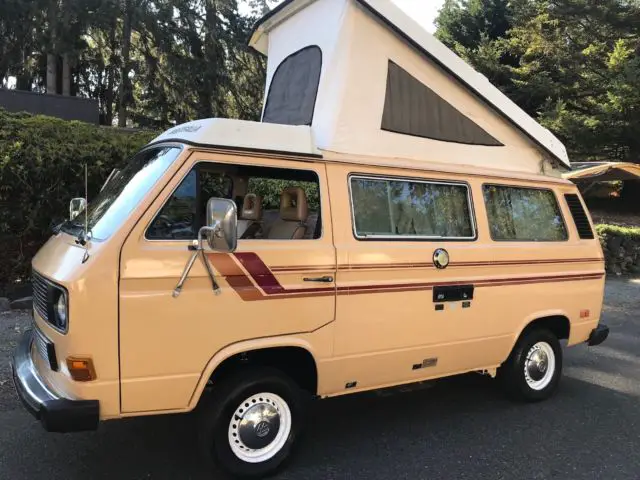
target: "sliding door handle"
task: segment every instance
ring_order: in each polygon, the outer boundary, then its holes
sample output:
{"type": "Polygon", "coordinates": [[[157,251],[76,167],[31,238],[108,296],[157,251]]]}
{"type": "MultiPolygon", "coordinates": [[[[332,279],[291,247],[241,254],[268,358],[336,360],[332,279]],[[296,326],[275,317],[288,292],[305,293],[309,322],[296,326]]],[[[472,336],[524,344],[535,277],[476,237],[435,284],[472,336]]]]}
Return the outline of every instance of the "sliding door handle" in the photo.
{"type": "Polygon", "coordinates": [[[304,278],[302,279],[306,282],[316,282],[327,283],[331,283],[334,281],[334,277],[330,276],[322,276],[324,277],[304,278]]]}

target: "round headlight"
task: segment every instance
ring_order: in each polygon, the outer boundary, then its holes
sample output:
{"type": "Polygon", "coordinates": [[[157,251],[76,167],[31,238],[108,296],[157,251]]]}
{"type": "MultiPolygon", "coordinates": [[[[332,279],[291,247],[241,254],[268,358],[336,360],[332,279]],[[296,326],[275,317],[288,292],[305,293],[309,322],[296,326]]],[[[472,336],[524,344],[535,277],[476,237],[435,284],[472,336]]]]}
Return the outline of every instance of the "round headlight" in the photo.
{"type": "Polygon", "coordinates": [[[58,321],[58,326],[63,329],[66,329],[67,323],[67,306],[66,295],[63,293],[61,293],[56,304],[56,314],[58,321]]]}

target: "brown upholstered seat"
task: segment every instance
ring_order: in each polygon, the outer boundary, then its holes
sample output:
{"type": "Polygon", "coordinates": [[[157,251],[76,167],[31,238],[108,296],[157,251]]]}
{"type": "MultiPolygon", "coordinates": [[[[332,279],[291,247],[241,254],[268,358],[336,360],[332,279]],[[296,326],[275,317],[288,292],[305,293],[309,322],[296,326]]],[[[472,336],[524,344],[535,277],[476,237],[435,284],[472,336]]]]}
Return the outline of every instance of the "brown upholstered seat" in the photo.
{"type": "Polygon", "coordinates": [[[250,193],[245,195],[243,202],[242,210],[238,221],[237,232],[238,238],[253,238],[261,228],[262,212],[262,197],[252,193],[250,193]]]}
{"type": "Polygon", "coordinates": [[[280,213],[279,217],[273,224],[267,234],[267,239],[300,239],[304,237],[307,228],[305,223],[308,216],[308,208],[306,195],[304,190],[299,187],[288,187],[282,191],[280,202],[280,213]]]}

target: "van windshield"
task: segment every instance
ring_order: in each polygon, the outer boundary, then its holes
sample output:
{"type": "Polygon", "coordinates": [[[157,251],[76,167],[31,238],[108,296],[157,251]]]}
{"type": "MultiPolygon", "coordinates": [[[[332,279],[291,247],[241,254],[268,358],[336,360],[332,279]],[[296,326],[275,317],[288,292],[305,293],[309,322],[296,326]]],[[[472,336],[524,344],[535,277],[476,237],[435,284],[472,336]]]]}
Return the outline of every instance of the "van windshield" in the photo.
{"type": "MultiPolygon", "coordinates": [[[[160,147],[145,150],[139,153],[130,160],[124,168],[111,177],[100,192],[89,204],[87,208],[87,218],[88,228],[92,238],[99,241],[106,239],[116,231],[177,157],[182,149],[175,147],[160,147]]],[[[80,235],[84,230],[85,213],[83,212],[72,220],[66,222],[61,226],[61,230],[73,235],[80,235]]]]}

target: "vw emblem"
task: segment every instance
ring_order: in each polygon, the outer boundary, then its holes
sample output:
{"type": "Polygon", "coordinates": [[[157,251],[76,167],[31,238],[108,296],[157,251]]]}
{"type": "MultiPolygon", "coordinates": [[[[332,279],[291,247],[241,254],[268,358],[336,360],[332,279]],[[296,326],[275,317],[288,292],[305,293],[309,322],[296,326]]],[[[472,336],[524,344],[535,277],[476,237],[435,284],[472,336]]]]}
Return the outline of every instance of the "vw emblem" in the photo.
{"type": "Polygon", "coordinates": [[[446,268],[449,264],[450,260],[448,252],[444,249],[439,248],[434,251],[433,260],[434,264],[438,269],[442,269],[446,268]]]}
{"type": "Polygon", "coordinates": [[[262,438],[266,437],[269,434],[270,428],[269,422],[263,421],[256,425],[255,430],[257,437],[262,438]]]}

